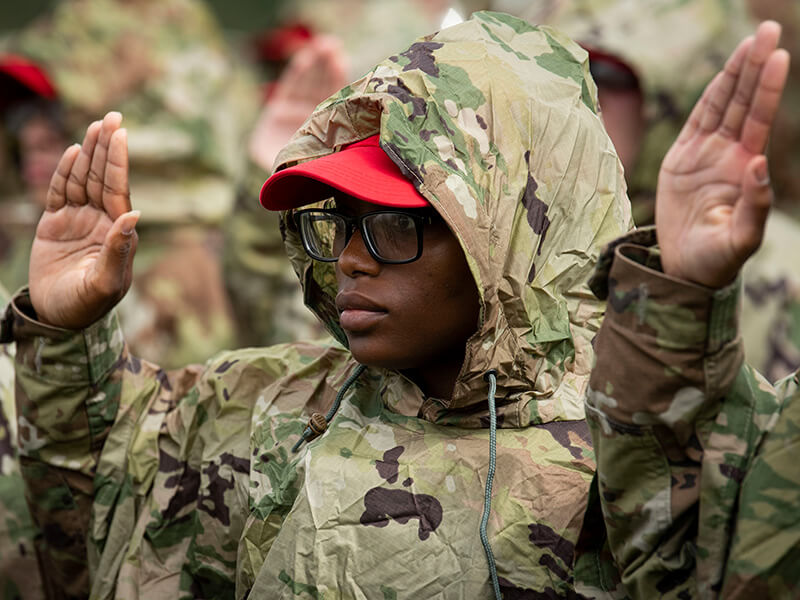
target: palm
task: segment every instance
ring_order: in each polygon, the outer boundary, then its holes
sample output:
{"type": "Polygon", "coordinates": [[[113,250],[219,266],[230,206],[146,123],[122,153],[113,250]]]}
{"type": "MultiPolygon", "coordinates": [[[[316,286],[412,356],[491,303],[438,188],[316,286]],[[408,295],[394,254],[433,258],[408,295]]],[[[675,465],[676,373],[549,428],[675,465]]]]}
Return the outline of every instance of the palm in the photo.
{"type": "Polygon", "coordinates": [[[130,270],[135,239],[132,229],[139,214],[131,213],[127,190],[127,155],[124,130],[119,130],[119,115],[111,112],[102,123],[90,126],[82,147],[73,146],[66,151],[52,180],[46,209],[38,225],[32,249],[29,276],[32,302],[39,318],[46,323],[72,329],[82,328],[101,317],[122,297],[130,284],[130,270]]]}
{"type": "Polygon", "coordinates": [[[278,153],[313,111],[317,104],[347,84],[347,62],[342,46],[336,39],[329,36],[319,36],[314,38],[294,56],[276,84],[275,92],[268,102],[258,120],[250,142],[251,157],[266,170],[270,171],[278,153]]]}
{"type": "Polygon", "coordinates": [[[745,40],[732,55],[723,71],[709,85],[676,142],[663,161],[659,178],[656,209],[656,224],[665,272],[711,287],[719,287],[733,280],[744,261],[758,246],[769,205],[769,190],[764,183],[766,166],[763,154],[774,113],[779,101],[788,68],[788,55],[775,49],[780,29],[774,22],[760,26],[756,39],[745,40]]]}

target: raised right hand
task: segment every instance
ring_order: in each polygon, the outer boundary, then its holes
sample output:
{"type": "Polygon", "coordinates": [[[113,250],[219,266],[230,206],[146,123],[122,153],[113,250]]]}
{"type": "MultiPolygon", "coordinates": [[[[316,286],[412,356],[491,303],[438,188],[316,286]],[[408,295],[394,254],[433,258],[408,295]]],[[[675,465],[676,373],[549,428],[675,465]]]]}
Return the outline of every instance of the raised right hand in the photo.
{"type": "Polygon", "coordinates": [[[68,329],[81,329],[96,321],[113,308],[126,293],[131,284],[133,259],[137,241],[135,226],[139,217],[139,211],[131,211],[128,178],[128,158],[126,130],[120,128],[122,117],[120,113],[110,111],[103,120],[90,124],[81,145],[75,144],[65,151],[52,178],[46,201],[46,208],[39,222],[32,248],[29,272],[30,299],[41,322],[68,329]]]}
{"type": "Polygon", "coordinates": [[[276,83],[272,97],[266,103],[258,119],[250,139],[249,150],[251,159],[269,173],[278,154],[313,111],[318,104],[348,83],[348,60],[340,40],[328,35],[319,35],[314,37],[294,55],[276,83]]]}

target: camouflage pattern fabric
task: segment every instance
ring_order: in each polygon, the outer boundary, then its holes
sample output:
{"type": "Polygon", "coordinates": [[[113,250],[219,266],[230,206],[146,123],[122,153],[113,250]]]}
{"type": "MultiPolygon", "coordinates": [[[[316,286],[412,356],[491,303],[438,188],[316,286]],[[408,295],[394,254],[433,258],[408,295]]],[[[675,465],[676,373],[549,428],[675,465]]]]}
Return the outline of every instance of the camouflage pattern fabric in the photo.
{"type": "MultiPolygon", "coordinates": [[[[232,210],[237,182],[244,170],[245,133],[256,117],[258,94],[254,81],[227,49],[219,29],[205,5],[197,0],[71,0],[59,3],[25,29],[3,41],[4,46],[35,61],[48,71],[65,107],[69,128],[76,133],[109,110],[121,110],[128,130],[132,197],[143,215],[139,228],[144,250],[136,263],[136,287],[120,307],[123,328],[130,346],[168,368],[203,360],[213,353],[236,344],[234,320],[221,265],[222,243],[221,223],[232,210]]],[[[8,260],[20,265],[26,262],[18,253],[8,253],[8,260]]],[[[5,283],[9,288],[23,284],[16,279],[5,283]]]]}
{"type": "MultiPolygon", "coordinates": [[[[25,499],[24,490],[16,449],[17,428],[14,389],[14,344],[0,344],[0,599],[5,600],[36,600],[45,598],[36,552],[38,532],[32,521],[25,499]]],[[[5,306],[10,296],[0,284],[0,305],[5,306]]]]}
{"type": "Polygon", "coordinates": [[[751,465],[742,484],[734,538],[731,546],[721,598],[795,598],[800,596],[800,575],[797,570],[800,559],[800,475],[797,468],[797,458],[800,452],[800,396],[798,374],[796,373],[777,384],[777,396],[783,399],[782,409],[773,428],[768,433],[751,465]]]}
{"type": "Polygon", "coordinates": [[[595,446],[597,474],[578,552],[576,575],[580,591],[590,597],[675,598],[797,598],[800,582],[795,569],[800,531],[797,525],[798,508],[793,502],[800,480],[787,462],[792,443],[797,446],[796,417],[781,415],[782,426],[775,428],[783,401],[754,369],[745,365],[737,325],[738,282],[718,292],[662,275],[654,228],[617,242],[600,261],[591,287],[609,301],[606,319],[595,341],[597,359],[586,400],[587,414],[595,446]],[[620,576],[596,567],[597,560],[613,555],[620,576]],[[785,524],[781,539],[767,538],[785,524]]]}
{"type": "MultiPolygon", "coordinates": [[[[507,15],[483,12],[467,22],[417,41],[319,107],[278,159],[282,166],[328,154],[346,144],[378,133],[383,147],[448,223],[460,241],[481,296],[481,318],[451,399],[430,398],[398,372],[369,367],[346,391],[341,388],[358,366],[342,344],[302,343],[223,353],[205,366],[167,372],[128,353],[112,314],[82,332],[56,330],[35,322],[25,293],[16,296],[4,332],[18,341],[17,376],[20,387],[20,448],[29,466],[24,472],[38,517],[68,542],[82,539],[75,511],[92,509],[85,533],[93,597],[382,598],[409,597],[478,598],[490,595],[488,567],[478,536],[489,450],[486,371],[498,372],[497,470],[488,533],[505,597],[573,596],[572,560],[594,467],[582,401],[593,357],[592,341],[604,309],[584,284],[602,245],[629,229],[631,220],[621,167],[597,114],[596,95],[584,51],[555,30],[533,28],[507,15]],[[291,452],[312,412],[324,412],[341,390],[345,396],[325,435],[291,452]]],[[[306,302],[340,341],[331,264],[311,262],[283,214],[286,249],[303,283],[306,302]]],[[[53,562],[66,559],[54,550],[53,562]]]]}

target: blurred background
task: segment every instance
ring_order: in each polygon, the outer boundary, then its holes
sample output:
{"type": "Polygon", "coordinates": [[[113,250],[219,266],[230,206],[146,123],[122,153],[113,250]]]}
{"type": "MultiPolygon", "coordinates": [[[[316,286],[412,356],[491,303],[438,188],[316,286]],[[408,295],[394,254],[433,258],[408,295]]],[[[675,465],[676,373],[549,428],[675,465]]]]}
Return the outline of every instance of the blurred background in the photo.
{"type": "MultiPolygon", "coordinates": [[[[219,20],[222,27],[231,32],[252,32],[273,27],[277,21],[277,14],[280,3],[269,0],[208,0],[207,4],[219,20]]],[[[30,0],[26,2],[7,2],[0,4],[0,32],[19,29],[60,1],[58,0],[30,0]]]]}

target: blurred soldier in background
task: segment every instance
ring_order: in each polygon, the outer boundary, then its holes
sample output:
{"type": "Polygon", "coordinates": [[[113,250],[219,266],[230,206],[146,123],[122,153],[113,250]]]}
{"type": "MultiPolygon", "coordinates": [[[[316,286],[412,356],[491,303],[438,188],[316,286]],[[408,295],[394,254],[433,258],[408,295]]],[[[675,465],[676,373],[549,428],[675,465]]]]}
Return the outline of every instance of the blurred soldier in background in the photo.
{"type": "Polygon", "coordinates": [[[492,8],[516,14],[532,22],[545,23],[562,30],[589,51],[592,74],[598,86],[604,122],[623,162],[636,225],[652,224],[656,181],[661,162],[709,80],[720,70],[730,52],[740,40],[753,30],[753,23],[748,16],[744,0],[654,0],[648,3],[625,0],[545,0],[531,3],[520,0],[493,0],[492,8]]]}
{"type": "MultiPolygon", "coordinates": [[[[0,156],[4,157],[1,171],[3,179],[0,201],[0,306],[9,300],[8,290],[15,290],[26,283],[31,244],[52,174],[69,139],[63,119],[63,113],[50,79],[36,64],[18,55],[0,54],[0,128],[3,132],[0,156]]],[[[23,482],[16,450],[16,410],[14,400],[14,344],[0,344],[0,599],[7,600],[22,598],[32,600],[47,597],[40,574],[37,552],[43,539],[31,518],[25,499],[23,482]]]]}
{"type": "MultiPolygon", "coordinates": [[[[250,136],[248,170],[239,187],[235,207],[225,224],[224,270],[230,297],[233,303],[239,344],[249,346],[278,343],[301,339],[312,339],[324,335],[324,330],[303,305],[303,297],[295,275],[286,259],[277,215],[263,210],[257,201],[260,187],[269,175],[276,155],[319,102],[342,87],[347,81],[347,60],[340,42],[331,36],[319,35],[311,36],[297,40],[288,39],[286,48],[278,48],[288,64],[278,80],[271,82],[265,103],[250,136]]],[[[286,37],[283,32],[275,31],[274,38],[286,37]]]]}
{"type": "Polygon", "coordinates": [[[800,110],[800,4],[796,0],[747,0],[753,15],[759,19],[774,19],[783,25],[782,45],[793,57],[784,97],[773,128],[769,154],[770,170],[776,195],[776,208],[770,214],[761,248],[745,265],[742,271],[744,281],[743,310],[741,325],[747,362],[757,368],[773,382],[800,368],[800,274],[797,268],[797,257],[800,251],[800,110]]]}
{"type": "Polygon", "coordinates": [[[0,199],[0,281],[8,290],[15,290],[26,283],[30,246],[49,182],[60,155],[69,143],[61,108],[49,78],[37,65],[20,56],[0,53],[0,119],[3,144],[0,153],[3,157],[3,181],[0,199]]]}
{"type": "MultiPolygon", "coordinates": [[[[202,3],[191,0],[76,0],[60,3],[23,30],[4,39],[0,63],[2,132],[6,147],[0,203],[0,283],[12,291],[26,282],[31,239],[43,205],[41,201],[59,157],[79,126],[116,106],[126,111],[132,163],[132,194],[148,216],[143,221],[139,235],[149,241],[131,298],[120,306],[125,330],[137,352],[157,356],[167,366],[198,360],[234,343],[233,321],[221,270],[222,220],[232,209],[236,179],[243,172],[245,131],[254,121],[257,107],[256,87],[231,58],[215,22],[202,3]]],[[[63,532],[47,531],[37,536],[27,512],[16,457],[10,449],[15,414],[9,346],[3,346],[0,358],[0,532],[0,598],[38,598],[43,596],[34,546],[54,547],[68,553],[71,548],[63,532]]],[[[69,596],[70,590],[50,590],[48,595],[69,596]]]]}

